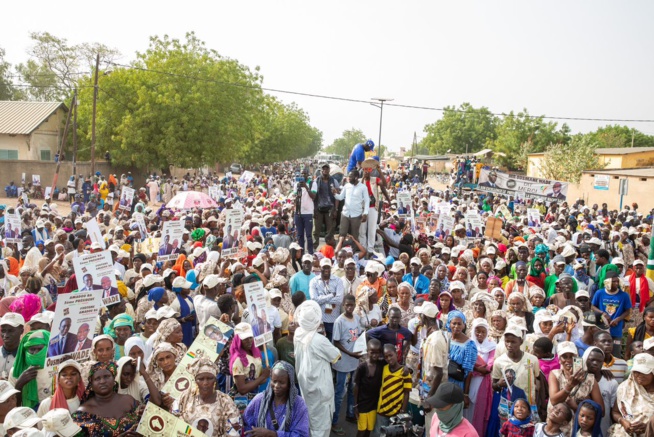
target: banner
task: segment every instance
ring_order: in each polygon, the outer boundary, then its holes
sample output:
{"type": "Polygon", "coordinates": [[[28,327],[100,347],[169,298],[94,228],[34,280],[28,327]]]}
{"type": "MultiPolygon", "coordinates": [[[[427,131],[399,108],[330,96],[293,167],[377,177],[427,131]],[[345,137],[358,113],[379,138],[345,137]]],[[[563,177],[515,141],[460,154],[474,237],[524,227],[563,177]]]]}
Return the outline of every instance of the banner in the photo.
{"type": "Polygon", "coordinates": [[[227,343],[232,337],[234,333],[233,329],[229,326],[211,316],[192,344],[167,382],[161,390],[167,393],[175,399],[179,399],[182,393],[190,388],[193,381],[193,376],[188,372],[187,367],[194,359],[201,357],[206,357],[213,361],[217,359],[227,343]]]}
{"type": "Polygon", "coordinates": [[[73,258],[74,271],[78,282],[79,291],[81,292],[101,290],[97,293],[102,299],[102,305],[107,306],[119,302],[121,297],[118,291],[111,253],[107,250],[83,255],[73,258]]]}
{"type": "Polygon", "coordinates": [[[478,237],[483,235],[483,230],[484,226],[481,218],[478,213],[474,212],[469,212],[465,214],[466,237],[478,237]]]}
{"type": "Polygon", "coordinates": [[[448,215],[440,215],[438,222],[438,228],[435,235],[438,238],[444,239],[451,234],[454,227],[455,222],[454,218],[448,215]]]}
{"type": "Polygon", "coordinates": [[[267,302],[266,304],[265,290],[261,282],[244,284],[244,289],[246,298],[248,315],[248,322],[252,327],[256,347],[258,347],[273,340],[273,333],[272,320],[268,320],[269,318],[266,310],[267,302]]]}
{"type": "Polygon", "coordinates": [[[121,193],[119,204],[119,209],[124,210],[131,210],[135,192],[134,188],[127,187],[123,187],[121,193]]]}
{"type": "Polygon", "coordinates": [[[537,178],[534,178],[522,175],[503,173],[495,170],[481,169],[477,191],[490,192],[496,194],[516,197],[518,192],[522,192],[524,197],[528,199],[543,200],[549,202],[566,200],[568,189],[568,183],[537,178]]]}
{"type": "Polygon", "coordinates": [[[539,210],[535,208],[527,208],[528,226],[530,227],[539,229],[541,225],[541,215],[539,210]]]}
{"type": "Polygon", "coordinates": [[[203,427],[203,431],[188,424],[178,417],[168,412],[157,406],[153,402],[148,402],[137,428],[136,432],[144,436],[186,437],[187,436],[204,437],[213,435],[213,428],[211,420],[199,418],[195,422],[195,426],[203,427]]]}
{"type": "Polygon", "coordinates": [[[238,182],[245,184],[249,184],[251,180],[255,177],[255,174],[253,172],[249,171],[244,171],[238,180],[238,182]]]}
{"type": "Polygon", "coordinates": [[[21,233],[21,219],[20,215],[16,212],[12,213],[7,213],[5,216],[5,229],[4,238],[6,243],[18,243],[22,240],[21,233]]]}
{"type": "Polygon", "coordinates": [[[40,186],[41,182],[40,175],[32,175],[32,184],[35,186],[40,186]]]}
{"type": "MultiPolygon", "coordinates": [[[[90,358],[92,339],[98,319],[97,315],[102,305],[101,294],[96,292],[84,292],[61,294],[58,298],[52,325],[45,366],[49,369],[58,365],[69,358],[79,362],[90,358]]],[[[56,374],[56,368],[51,370],[56,374]]]]}
{"type": "Polygon", "coordinates": [[[609,190],[610,176],[611,175],[597,175],[597,173],[594,177],[594,181],[593,188],[597,190],[609,190]]]}
{"type": "Polygon", "coordinates": [[[408,191],[402,191],[397,193],[396,199],[397,201],[397,212],[400,217],[413,217],[413,207],[411,193],[408,191]]]}
{"type": "Polygon", "coordinates": [[[87,235],[92,243],[99,243],[103,250],[107,247],[104,239],[100,230],[98,222],[95,218],[91,218],[89,221],[84,223],[84,227],[85,227],[87,231],[87,235]]]}
{"type": "Polygon", "coordinates": [[[180,252],[180,245],[181,247],[185,221],[177,220],[179,221],[166,221],[163,226],[157,260],[162,262],[170,260],[176,260],[180,252]]]}
{"type": "Polygon", "coordinates": [[[240,246],[242,246],[241,235],[240,231],[243,224],[243,209],[234,207],[225,211],[226,215],[226,219],[224,231],[222,251],[222,256],[224,257],[236,255],[239,251],[240,246]]]}
{"type": "Polygon", "coordinates": [[[133,216],[138,227],[138,231],[140,236],[140,240],[142,241],[148,238],[148,234],[147,229],[144,218],[144,215],[141,213],[134,213],[133,216]]]}

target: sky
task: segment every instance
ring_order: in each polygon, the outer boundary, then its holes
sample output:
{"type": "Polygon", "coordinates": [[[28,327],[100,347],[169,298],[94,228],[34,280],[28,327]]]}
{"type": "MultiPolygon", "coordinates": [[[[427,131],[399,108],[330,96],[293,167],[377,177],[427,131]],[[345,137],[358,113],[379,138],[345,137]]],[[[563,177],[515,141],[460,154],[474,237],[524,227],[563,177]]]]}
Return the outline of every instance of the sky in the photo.
{"type": "MultiPolygon", "coordinates": [[[[477,107],[484,106],[497,114],[527,108],[530,114],[562,117],[654,120],[654,25],[654,2],[648,0],[612,1],[410,1],[363,0],[345,1],[192,1],[182,2],[141,0],[102,2],[68,0],[64,2],[4,2],[3,7],[4,22],[0,28],[0,46],[6,50],[6,60],[13,64],[27,61],[30,31],[47,31],[72,43],[99,42],[121,51],[123,63],[132,61],[136,51],[145,51],[151,35],[181,38],[192,30],[207,46],[252,68],[260,66],[266,88],[364,100],[378,97],[394,99],[392,103],[439,108],[468,102],[477,107]]],[[[357,103],[272,92],[286,103],[295,102],[308,113],[312,124],[322,131],[326,147],[346,129],[357,128],[378,143],[380,109],[367,103],[357,103]]],[[[415,132],[421,140],[426,125],[442,117],[442,112],[384,106],[382,143],[392,150],[410,146],[415,132]]],[[[598,121],[567,121],[573,132],[587,132],[610,123],[598,121]]],[[[649,134],[654,134],[654,123],[622,122],[649,134]]]]}

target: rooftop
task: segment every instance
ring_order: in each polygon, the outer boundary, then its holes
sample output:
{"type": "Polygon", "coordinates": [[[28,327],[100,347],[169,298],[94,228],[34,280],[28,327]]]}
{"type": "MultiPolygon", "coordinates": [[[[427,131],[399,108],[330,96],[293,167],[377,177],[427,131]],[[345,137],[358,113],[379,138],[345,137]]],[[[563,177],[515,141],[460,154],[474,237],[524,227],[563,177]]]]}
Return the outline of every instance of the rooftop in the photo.
{"type": "Polygon", "coordinates": [[[43,102],[21,101],[0,101],[0,134],[19,135],[27,135],[31,133],[36,129],[51,115],[59,108],[62,107],[67,110],[66,106],[61,102],[43,102]]]}
{"type": "MultiPolygon", "coordinates": [[[[623,148],[599,148],[595,150],[598,155],[623,155],[639,153],[648,152],[654,152],[654,147],[627,147],[623,148]]],[[[540,152],[538,153],[533,153],[527,155],[529,156],[540,156],[544,155],[544,152],[540,152]]]]}
{"type": "Polygon", "coordinates": [[[589,170],[582,172],[585,174],[601,174],[619,176],[627,176],[647,178],[654,178],[654,167],[645,167],[641,168],[620,169],[608,170],[589,170]]]}

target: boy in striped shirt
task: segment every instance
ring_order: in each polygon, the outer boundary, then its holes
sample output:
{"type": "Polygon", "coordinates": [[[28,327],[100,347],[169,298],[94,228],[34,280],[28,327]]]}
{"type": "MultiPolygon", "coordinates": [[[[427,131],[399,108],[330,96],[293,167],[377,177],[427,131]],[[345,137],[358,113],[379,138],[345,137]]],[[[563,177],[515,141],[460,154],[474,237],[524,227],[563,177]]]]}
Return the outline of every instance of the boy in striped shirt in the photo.
{"type": "Polygon", "coordinates": [[[383,348],[383,352],[384,358],[387,363],[383,370],[382,379],[382,384],[377,411],[377,418],[372,435],[380,435],[382,427],[390,425],[390,418],[400,413],[406,412],[408,403],[409,394],[412,389],[412,380],[411,375],[405,372],[403,367],[398,361],[397,351],[394,344],[386,344],[383,348]]]}

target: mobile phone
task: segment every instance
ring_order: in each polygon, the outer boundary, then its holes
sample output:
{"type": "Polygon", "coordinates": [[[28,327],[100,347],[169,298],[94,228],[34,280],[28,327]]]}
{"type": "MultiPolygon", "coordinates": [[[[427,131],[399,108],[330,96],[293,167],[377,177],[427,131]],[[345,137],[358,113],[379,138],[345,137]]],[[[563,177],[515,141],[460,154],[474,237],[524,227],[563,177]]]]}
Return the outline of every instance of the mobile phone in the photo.
{"type": "Polygon", "coordinates": [[[579,357],[574,357],[573,360],[573,374],[577,373],[579,370],[583,370],[584,366],[583,363],[583,359],[579,357]]]}
{"type": "Polygon", "coordinates": [[[141,371],[140,370],[141,364],[141,358],[140,355],[137,359],[137,372],[141,371]]]}

